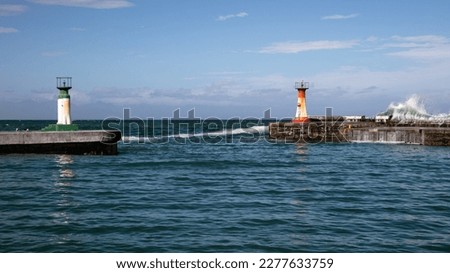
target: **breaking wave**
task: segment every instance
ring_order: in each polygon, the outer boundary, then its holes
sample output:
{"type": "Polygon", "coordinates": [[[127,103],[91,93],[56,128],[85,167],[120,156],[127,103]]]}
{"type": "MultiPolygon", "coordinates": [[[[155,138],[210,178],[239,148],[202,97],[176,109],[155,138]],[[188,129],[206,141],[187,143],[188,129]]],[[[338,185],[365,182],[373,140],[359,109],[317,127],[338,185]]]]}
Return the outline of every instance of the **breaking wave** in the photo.
{"type": "Polygon", "coordinates": [[[258,125],[259,126],[254,126],[247,128],[241,128],[222,130],[218,131],[202,132],[190,134],[175,134],[164,136],[149,137],[135,136],[123,136],[121,141],[128,142],[157,142],[164,139],[183,139],[209,137],[224,136],[224,137],[228,136],[243,135],[253,135],[257,137],[264,135],[268,133],[268,126],[258,125]]]}
{"type": "Polygon", "coordinates": [[[396,103],[391,103],[385,111],[378,114],[379,115],[392,116],[393,119],[400,120],[415,120],[446,121],[450,121],[450,114],[441,114],[433,115],[428,113],[425,106],[424,100],[418,95],[414,94],[404,102],[396,103]]]}
{"type": "Polygon", "coordinates": [[[205,132],[193,134],[180,134],[171,136],[171,137],[180,138],[200,137],[215,136],[226,136],[231,135],[252,134],[265,134],[268,129],[268,126],[251,126],[253,127],[245,128],[230,129],[226,130],[218,131],[205,132]]]}

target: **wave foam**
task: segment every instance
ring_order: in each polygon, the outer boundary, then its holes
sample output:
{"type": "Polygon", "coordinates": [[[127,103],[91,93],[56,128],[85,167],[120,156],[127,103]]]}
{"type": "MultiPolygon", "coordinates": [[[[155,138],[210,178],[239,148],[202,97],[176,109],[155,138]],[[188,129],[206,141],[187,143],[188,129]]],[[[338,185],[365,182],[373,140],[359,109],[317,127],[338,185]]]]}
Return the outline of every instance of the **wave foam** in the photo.
{"type": "Polygon", "coordinates": [[[128,142],[139,142],[141,143],[157,141],[162,139],[185,138],[201,137],[222,136],[241,135],[245,134],[254,135],[263,135],[268,133],[268,126],[253,126],[248,128],[243,128],[231,129],[219,131],[205,132],[190,134],[181,134],[171,135],[159,137],[150,137],[128,136],[123,136],[121,141],[128,142]]]}
{"type": "Polygon", "coordinates": [[[441,114],[433,115],[428,113],[425,106],[424,100],[418,95],[414,94],[404,102],[396,103],[391,103],[384,112],[377,114],[380,115],[392,116],[393,119],[402,120],[450,120],[450,114],[441,114]]]}
{"type": "Polygon", "coordinates": [[[246,128],[242,128],[232,129],[220,131],[207,132],[192,134],[182,134],[170,136],[170,137],[181,138],[199,137],[218,136],[240,135],[243,134],[266,134],[268,131],[268,126],[251,126],[253,127],[246,128]]]}

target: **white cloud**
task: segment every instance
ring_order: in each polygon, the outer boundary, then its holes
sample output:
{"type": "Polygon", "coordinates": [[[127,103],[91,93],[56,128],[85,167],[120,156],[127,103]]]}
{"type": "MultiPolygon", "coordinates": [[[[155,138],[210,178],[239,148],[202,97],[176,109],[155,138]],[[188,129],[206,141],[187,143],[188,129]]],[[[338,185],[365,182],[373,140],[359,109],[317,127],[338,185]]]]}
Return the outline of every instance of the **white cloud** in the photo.
{"type": "Polygon", "coordinates": [[[0,5],[0,16],[11,16],[20,14],[26,11],[27,9],[27,7],[23,5],[1,4],[3,5],[0,5]]]}
{"type": "Polygon", "coordinates": [[[123,106],[159,106],[163,105],[170,108],[185,107],[188,105],[195,107],[223,107],[227,107],[239,105],[244,106],[253,106],[256,101],[261,100],[266,102],[262,107],[269,105],[274,97],[285,91],[295,96],[292,79],[279,75],[274,75],[254,76],[243,74],[230,75],[226,73],[223,75],[218,74],[217,77],[211,78],[207,82],[195,87],[189,88],[171,88],[161,89],[149,87],[132,88],[103,87],[92,90],[92,92],[83,92],[87,97],[83,98],[83,103],[94,102],[99,102],[123,106]]]}
{"type": "Polygon", "coordinates": [[[245,17],[248,16],[248,13],[244,12],[239,12],[241,13],[233,14],[232,14],[220,16],[216,19],[219,21],[223,21],[238,17],[239,18],[245,17]]]}
{"type": "Polygon", "coordinates": [[[75,7],[79,7],[99,9],[110,9],[130,7],[134,5],[133,3],[127,0],[28,0],[38,4],[53,5],[57,5],[75,7]]]}
{"type": "Polygon", "coordinates": [[[321,41],[297,42],[285,42],[275,43],[270,46],[264,48],[259,51],[259,53],[296,53],[308,51],[321,50],[340,49],[351,48],[359,44],[358,40],[338,41],[323,40],[321,41]]]}
{"type": "Polygon", "coordinates": [[[418,47],[410,49],[409,50],[390,53],[388,53],[388,55],[412,59],[415,59],[424,61],[449,59],[450,57],[450,44],[439,46],[435,46],[428,48],[420,48],[418,47]]]}
{"type": "Polygon", "coordinates": [[[93,96],[87,101],[95,101],[122,106],[150,105],[155,106],[160,106],[162,105],[175,108],[187,105],[197,106],[208,105],[229,105],[235,102],[230,98],[232,94],[222,94],[218,91],[226,91],[228,89],[221,86],[221,84],[213,84],[209,86],[204,86],[199,89],[183,89],[179,88],[169,89],[156,89],[147,87],[141,88],[98,88],[94,90],[95,96],[93,96]],[[220,99],[211,100],[211,93],[216,94],[222,98],[220,99]]]}
{"type": "Polygon", "coordinates": [[[18,30],[14,28],[4,27],[0,27],[0,34],[5,33],[13,33],[18,32],[18,30]]]}
{"type": "Polygon", "coordinates": [[[405,36],[407,37],[399,36],[394,36],[390,38],[389,42],[383,45],[383,48],[424,48],[435,47],[433,46],[448,44],[449,40],[444,36],[430,35],[424,35],[420,36],[405,36]]]}
{"type": "Polygon", "coordinates": [[[393,36],[392,39],[396,41],[403,41],[421,43],[447,43],[449,39],[443,36],[435,35],[422,35],[420,36],[393,36]]]}
{"type": "Polygon", "coordinates": [[[448,38],[443,36],[433,35],[423,35],[421,36],[408,36],[404,37],[400,36],[394,36],[391,38],[392,42],[384,44],[382,48],[389,49],[406,49],[401,51],[391,52],[386,55],[426,61],[429,60],[441,60],[450,58],[450,42],[448,38]]]}
{"type": "Polygon", "coordinates": [[[320,19],[325,20],[342,20],[354,18],[360,15],[358,14],[352,14],[346,15],[336,14],[334,15],[324,16],[320,19]]]}

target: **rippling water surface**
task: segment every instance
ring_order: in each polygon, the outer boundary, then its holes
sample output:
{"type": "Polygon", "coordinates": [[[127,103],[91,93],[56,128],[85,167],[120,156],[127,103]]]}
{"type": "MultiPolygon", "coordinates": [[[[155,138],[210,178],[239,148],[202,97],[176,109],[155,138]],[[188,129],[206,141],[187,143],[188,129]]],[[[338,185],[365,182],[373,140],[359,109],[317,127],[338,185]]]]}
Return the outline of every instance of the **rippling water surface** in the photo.
{"type": "Polygon", "coordinates": [[[450,252],[450,149],[446,147],[433,147],[375,144],[275,144],[263,140],[247,143],[240,141],[209,143],[120,143],[118,156],[22,155],[0,155],[0,252],[450,252]]]}

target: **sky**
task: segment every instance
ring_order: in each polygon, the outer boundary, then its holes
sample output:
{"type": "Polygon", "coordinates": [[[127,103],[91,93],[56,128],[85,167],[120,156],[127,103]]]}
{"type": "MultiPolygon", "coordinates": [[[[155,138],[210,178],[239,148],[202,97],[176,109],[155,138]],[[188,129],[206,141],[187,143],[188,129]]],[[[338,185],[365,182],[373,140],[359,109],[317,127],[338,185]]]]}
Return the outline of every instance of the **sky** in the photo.
{"type": "Polygon", "coordinates": [[[129,109],[132,117],[147,118],[171,117],[178,108],[182,117],[195,108],[195,117],[242,118],[255,117],[261,119],[269,108],[272,117],[287,118],[295,115],[297,96],[294,83],[303,80],[311,83],[307,95],[307,109],[309,115],[324,115],[327,107],[331,107],[335,115],[360,115],[373,116],[386,110],[390,103],[404,101],[416,94],[422,98],[429,114],[450,113],[450,1],[444,0],[162,0],[0,0],[0,119],[57,119],[56,102],[59,92],[56,88],[56,76],[69,76],[73,78],[71,91],[72,119],[100,119],[112,117],[123,117],[124,109],[129,109]]]}

